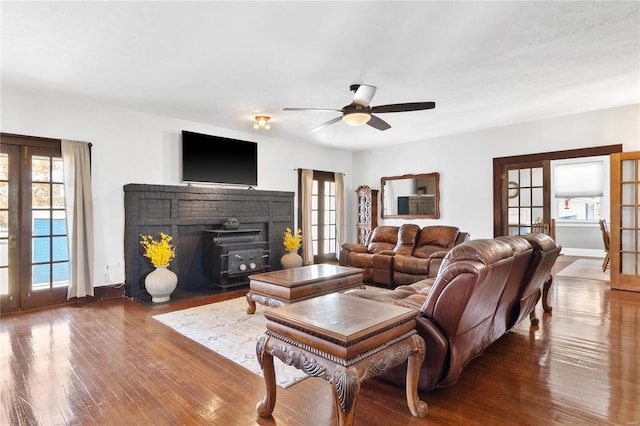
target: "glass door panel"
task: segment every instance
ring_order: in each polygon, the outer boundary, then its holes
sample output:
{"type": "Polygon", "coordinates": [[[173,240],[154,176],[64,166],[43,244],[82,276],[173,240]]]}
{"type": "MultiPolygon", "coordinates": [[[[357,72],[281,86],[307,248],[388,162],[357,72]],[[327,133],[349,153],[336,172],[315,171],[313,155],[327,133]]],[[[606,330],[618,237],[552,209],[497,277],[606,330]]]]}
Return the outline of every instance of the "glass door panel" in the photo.
{"type": "Polygon", "coordinates": [[[521,235],[536,231],[540,232],[544,231],[548,233],[550,220],[549,177],[549,161],[505,165],[505,170],[501,175],[506,177],[502,182],[503,204],[508,206],[504,213],[502,235],[521,235]]]}
{"type": "Polygon", "coordinates": [[[611,154],[611,192],[612,204],[610,233],[611,231],[611,245],[610,249],[611,265],[611,288],[618,289],[640,291],[640,152],[611,154]]]}

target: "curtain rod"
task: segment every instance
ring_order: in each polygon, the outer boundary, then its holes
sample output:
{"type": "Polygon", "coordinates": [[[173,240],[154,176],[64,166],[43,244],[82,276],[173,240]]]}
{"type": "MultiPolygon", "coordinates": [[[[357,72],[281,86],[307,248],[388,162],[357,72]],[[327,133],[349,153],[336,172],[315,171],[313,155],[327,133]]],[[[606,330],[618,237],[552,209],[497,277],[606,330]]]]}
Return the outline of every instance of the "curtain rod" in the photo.
{"type": "MultiPolygon", "coordinates": [[[[323,173],[341,173],[345,176],[347,176],[347,174],[346,173],[331,171],[332,172],[316,170],[310,169],[313,171],[317,171],[323,173]]],[[[293,171],[303,170],[305,169],[302,169],[294,168],[293,171]]]]}

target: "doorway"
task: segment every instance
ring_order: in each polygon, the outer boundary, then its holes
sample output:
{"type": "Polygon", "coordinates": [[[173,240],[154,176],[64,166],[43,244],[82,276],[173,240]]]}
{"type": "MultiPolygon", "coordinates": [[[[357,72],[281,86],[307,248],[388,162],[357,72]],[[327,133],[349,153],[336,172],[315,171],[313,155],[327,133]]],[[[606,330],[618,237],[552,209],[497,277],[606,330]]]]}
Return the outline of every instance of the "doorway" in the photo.
{"type": "Polygon", "coordinates": [[[554,236],[554,223],[551,215],[550,164],[551,160],[559,160],[586,157],[592,157],[622,152],[622,145],[610,145],[597,147],[507,157],[493,158],[494,225],[494,237],[505,235],[518,235],[529,232],[533,229],[554,236]]]}
{"type": "MultiPolygon", "coordinates": [[[[314,263],[326,263],[335,262],[336,257],[337,227],[337,199],[335,177],[335,173],[313,170],[313,176],[311,194],[311,238],[314,258],[314,263]]],[[[298,223],[302,223],[302,215],[306,207],[303,204],[302,196],[298,199],[298,223]]],[[[300,189],[302,184],[302,176],[300,169],[298,179],[300,189]]]]}
{"type": "Polygon", "coordinates": [[[2,134],[0,148],[0,309],[4,312],[28,309],[63,303],[66,299],[69,282],[69,264],[62,160],[59,140],[2,134]]]}

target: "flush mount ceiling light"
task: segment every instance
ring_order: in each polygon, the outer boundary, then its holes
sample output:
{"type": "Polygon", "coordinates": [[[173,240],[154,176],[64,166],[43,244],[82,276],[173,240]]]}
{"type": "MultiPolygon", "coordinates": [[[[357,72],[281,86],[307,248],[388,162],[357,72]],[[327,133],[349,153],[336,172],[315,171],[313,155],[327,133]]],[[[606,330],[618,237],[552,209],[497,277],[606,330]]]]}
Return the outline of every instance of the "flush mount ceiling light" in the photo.
{"type": "Polygon", "coordinates": [[[255,122],[253,126],[255,130],[262,128],[266,130],[270,130],[270,126],[269,122],[270,118],[269,116],[259,115],[260,116],[255,116],[255,122]]]}

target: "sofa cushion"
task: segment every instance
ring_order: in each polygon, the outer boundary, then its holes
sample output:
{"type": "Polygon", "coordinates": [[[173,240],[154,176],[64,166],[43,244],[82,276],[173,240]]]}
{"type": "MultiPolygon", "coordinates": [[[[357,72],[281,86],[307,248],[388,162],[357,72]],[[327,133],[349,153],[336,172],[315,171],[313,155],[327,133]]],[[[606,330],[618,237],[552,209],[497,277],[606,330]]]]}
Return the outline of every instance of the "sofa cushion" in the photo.
{"type": "Polygon", "coordinates": [[[399,230],[397,226],[377,226],[372,233],[370,242],[368,246],[368,253],[372,254],[380,252],[384,250],[393,250],[397,243],[399,230]]]}
{"type": "Polygon", "coordinates": [[[419,233],[420,229],[418,225],[412,224],[404,224],[398,229],[397,243],[393,251],[398,255],[411,255],[416,243],[416,238],[419,233]]]}
{"type": "Polygon", "coordinates": [[[459,228],[450,226],[426,226],[419,232],[412,255],[419,258],[428,258],[432,253],[453,247],[459,234],[459,228]]]}

